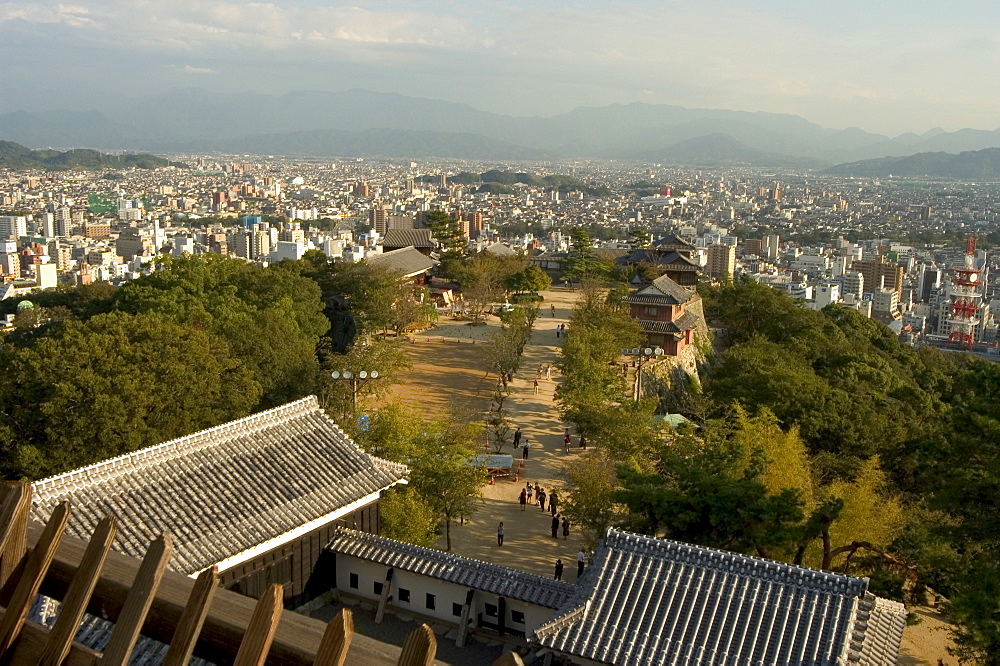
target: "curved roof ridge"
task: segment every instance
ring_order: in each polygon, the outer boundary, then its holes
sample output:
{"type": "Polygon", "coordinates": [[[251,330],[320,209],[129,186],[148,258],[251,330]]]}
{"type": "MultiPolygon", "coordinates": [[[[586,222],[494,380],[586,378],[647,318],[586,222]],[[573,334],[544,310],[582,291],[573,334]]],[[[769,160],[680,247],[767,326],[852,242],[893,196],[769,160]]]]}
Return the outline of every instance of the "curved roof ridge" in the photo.
{"type": "Polygon", "coordinates": [[[604,542],[608,547],[634,551],[653,556],[666,555],[673,553],[686,555],[691,564],[701,567],[721,571],[734,571],[742,575],[817,589],[827,589],[838,592],[858,595],[867,590],[866,579],[761,558],[723,550],[626,532],[611,527],[604,542]]]}
{"type": "Polygon", "coordinates": [[[125,475],[152,462],[156,464],[196,452],[224,440],[229,440],[246,433],[258,431],[290,417],[299,416],[320,409],[316,396],[311,395],[296,401],[230,421],[181,437],[46,478],[33,483],[36,502],[43,502],[55,496],[61,495],[65,489],[71,490],[88,485],[93,480],[106,480],[125,475]]]}

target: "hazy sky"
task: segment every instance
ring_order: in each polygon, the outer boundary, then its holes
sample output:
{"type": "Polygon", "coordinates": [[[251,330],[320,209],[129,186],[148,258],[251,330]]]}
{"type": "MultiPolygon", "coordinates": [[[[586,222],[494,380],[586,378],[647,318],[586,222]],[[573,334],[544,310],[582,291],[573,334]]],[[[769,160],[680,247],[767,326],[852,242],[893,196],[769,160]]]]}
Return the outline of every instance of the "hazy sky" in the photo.
{"type": "Polygon", "coordinates": [[[884,133],[923,132],[933,127],[996,129],[1000,124],[1000,2],[972,0],[952,2],[877,0],[820,3],[813,0],[572,2],[566,0],[448,1],[340,3],[327,0],[279,0],[270,3],[217,0],[68,0],[64,2],[0,0],[0,109],[93,108],[110,95],[138,96],[178,88],[281,93],[294,89],[339,90],[359,88],[465,102],[480,109],[520,115],[552,115],[580,106],[640,101],[684,106],[792,113],[831,128],[855,127],[884,133]]]}

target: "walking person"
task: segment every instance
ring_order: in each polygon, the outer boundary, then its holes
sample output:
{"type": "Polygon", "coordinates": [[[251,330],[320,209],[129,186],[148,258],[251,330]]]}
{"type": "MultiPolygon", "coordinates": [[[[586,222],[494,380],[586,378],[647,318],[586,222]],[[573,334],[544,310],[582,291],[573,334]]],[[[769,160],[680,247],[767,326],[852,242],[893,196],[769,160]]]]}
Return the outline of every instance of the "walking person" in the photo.
{"type": "Polygon", "coordinates": [[[561,325],[557,325],[555,329],[556,336],[557,340],[560,336],[561,330],[561,325]]]}
{"type": "Polygon", "coordinates": [[[524,512],[527,500],[526,495],[526,490],[522,488],[519,497],[520,510],[524,512]]]}
{"type": "Polygon", "coordinates": [[[533,394],[536,395],[538,394],[539,385],[539,381],[536,377],[533,382],[533,394]]]}
{"type": "Polygon", "coordinates": [[[551,380],[551,371],[552,367],[550,363],[545,366],[545,379],[547,380],[551,380]]]}
{"type": "Polygon", "coordinates": [[[553,491],[549,498],[549,509],[552,515],[556,515],[557,511],[558,503],[558,496],[556,491],[553,491]]]}
{"type": "Polygon", "coordinates": [[[542,511],[545,511],[545,506],[546,494],[544,489],[540,488],[537,495],[538,499],[538,503],[542,511]]]}
{"type": "Polygon", "coordinates": [[[529,443],[525,437],[522,447],[522,459],[526,461],[529,457],[529,443]]]}
{"type": "Polygon", "coordinates": [[[553,303],[550,307],[551,316],[554,317],[556,316],[555,307],[553,303]]]}
{"type": "Polygon", "coordinates": [[[568,540],[569,530],[569,524],[568,519],[564,516],[562,519],[562,532],[564,540],[568,540]]]}
{"type": "Polygon", "coordinates": [[[571,445],[571,438],[568,429],[564,437],[564,449],[565,453],[568,453],[571,445]]]}
{"type": "Polygon", "coordinates": [[[564,567],[561,559],[557,559],[555,565],[554,579],[558,581],[561,580],[562,575],[564,567]]]}
{"type": "Polygon", "coordinates": [[[580,441],[579,445],[581,449],[586,449],[586,442],[585,437],[586,436],[582,435],[580,437],[580,441]]]}
{"type": "Polygon", "coordinates": [[[522,435],[520,428],[521,427],[517,427],[513,435],[513,446],[515,449],[519,447],[522,435]]]}
{"type": "Polygon", "coordinates": [[[497,542],[499,547],[503,545],[504,537],[504,522],[500,521],[497,528],[497,542]]]}
{"type": "Polygon", "coordinates": [[[586,557],[583,551],[581,549],[577,554],[577,563],[578,569],[577,576],[578,580],[583,574],[585,565],[586,557]]]}
{"type": "Polygon", "coordinates": [[[551,534],[553,539],[558,539],[558,533],[560,525],[560,519],[558,515],[553,515],[551,522],[551,534]]]}
{"type": "Polygon", "coordinates": [[[526,490],[526,499],[528,504],[532,503],[533,492],[533,488],[532,483],[528,482],[526,490]]]}

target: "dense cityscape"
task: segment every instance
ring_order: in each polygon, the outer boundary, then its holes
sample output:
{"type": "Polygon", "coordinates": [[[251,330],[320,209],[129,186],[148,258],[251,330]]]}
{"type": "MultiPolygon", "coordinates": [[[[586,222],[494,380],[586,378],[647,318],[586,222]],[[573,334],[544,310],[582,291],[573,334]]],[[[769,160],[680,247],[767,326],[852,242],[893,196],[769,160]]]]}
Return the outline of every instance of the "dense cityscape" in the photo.
{"type": "Polygon", "coordinates": [[[356,261],[384,249],[379,241],[388,230],[422,228],[427,212],[440,210],[455,218],[474,249],[500,241],[553,269],[569,250],[572,229],[586,229],[608,257],[673,233],[695,245],[694,261],[713,279],[747,275],[818,308],[841,302],[886,325],[910,344],[955,342],[953,270],[966,268],[966,238],[981,238],[970,259],[979,273],[974,316],[963,342],[983,353],[995,346],[997,325],[992,315],[1000,279],[989,280],[995,264],[987,251],[997,230],[996,184],[841,178],[751,169],[694,170],[612,162],[481,164],[466,162],[312,161],[242,156],[173,156],[191,168],[131,169],[122,172],[8,173],[0,179],[0,231],[6,238],[2,264],[5,299],[59,283],[120,282],[148,273],[158,255],[217,253],[261,263],[300,259],[311,248],[335,260],[356,261]],[[545,186],[543,176],[562,176],[554,186],[545,186]]]}

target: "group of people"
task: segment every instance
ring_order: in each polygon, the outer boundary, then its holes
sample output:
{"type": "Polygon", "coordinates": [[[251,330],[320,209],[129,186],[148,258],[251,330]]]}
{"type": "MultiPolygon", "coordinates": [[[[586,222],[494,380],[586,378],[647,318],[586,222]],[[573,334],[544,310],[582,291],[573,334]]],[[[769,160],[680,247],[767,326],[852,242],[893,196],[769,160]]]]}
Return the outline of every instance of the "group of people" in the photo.
{"type": "MultiPolygon", "coordinates": [[[[578,581],[583,574],[586,564],[586,555],[581,549],[577,554],[577,577],[578,581]]],[[[557,580],[562,580],[562,576],[564,568],[564,565],[561,559],[557,559],[555,564],[554,579],[557,580]]]]}
{"type": "Polygon", "coordinates": [[[564,337],[566,332],[566,323],[561,323],[556,326],[555,330],[557,338],[564,337]]]}
{"type": "Polygon", "coordinates": [[[533,485],[529,480],[521,490],[519,497],[519,503],[522,511],[524,511],[527,505],[535,503],[542,511],[546,511],[546,500],[548,500],[548,510],[553,516],[557,515],[559,500],[557,491],[553,491],[549,496],[541,485],[533,485]]]}

